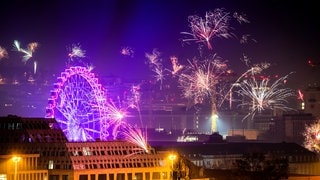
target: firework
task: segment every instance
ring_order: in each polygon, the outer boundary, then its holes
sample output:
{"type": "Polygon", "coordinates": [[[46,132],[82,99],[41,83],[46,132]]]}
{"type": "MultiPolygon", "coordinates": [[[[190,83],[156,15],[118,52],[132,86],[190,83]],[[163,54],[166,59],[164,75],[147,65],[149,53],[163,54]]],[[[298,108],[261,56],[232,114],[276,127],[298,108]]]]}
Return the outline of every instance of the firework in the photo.
{"type": "Polygon", "coordinates": [[[107,104],[107,109],[106,111],[108,115],[108,119],[110,119],[115,122],[119,123],[127,116],[127,112],[126,109],[120,108],[117,107],[113,101],[112,101],[107,104]]]}
{"type": "Polygon", "coordinates": [[[37,61],[34,61],[33,66],[33,71],[35,75],[37,72],[37,68],[38,64],[37,66],[37,61]]]}
{"type": "Polygon", "coordinates": [[[84,58],[85,56],[85,51],[81,49],[81,45],[77,44],[72,44],[71,47],[69,47],[67,48],[69,52],[68,54],[68,58],[69,57],[72,62],[74,58],[84,58]]]}
{"type": "Polygon", "coordinates": [[[156,67],[151,70],[156,74],[154,76],[156,81],[159,82],[160,82],[160,90],[162,89],[162,85],[165,78],[165,77],[162,67],[156,67]]]}
{"type": "Polygon", "coordinates": [[[4,58],[8,58],[8,53],[6,49],[0,46],[0,60],[4,58]]]}
{"type": "Polygon", "coordinates": [[[249,113],[242,119],[247,119],[250,115],[252,119],[258,111],[258,113],[268,109],[270,110],[279,109],[284,111],[293,110],[293,109],[287,106],[287,99],[290,97],[294,97],[295,95],[294,91],[288,88],[283,87],[288,76],[289,75],[277,79],[274,83],[270,85],[270,78],[264,78],[261,80],[257,80],[254,75],[248,79],[246,79],[241,82],[235,84],[236,87],[241,88],[235,92],[240,95],[244,99],[239,106],[246,107],[249,109],[249,113]]]}
{"type": "Polygon", "coordinates": [[[136,152],[133,153],[149,153],[149,146],[147,142],[146,136],[144,134],[141,129],[131,126],[128,123],[127,126],[124,126],[121,131],[120,133],[122,134],[125,139],[126,140],[138,146],[140,148],[132,149],[136,152]]]}
{"type": "Polygon", "coordinates": [[[123,47],[120,52],[122,55],[132,57],[130,58],[134,57],[134,50],[132,48],[128,47],[123,47]]]}
{"type": "Polygon", "coordinates": [[[39,44],[36,42],[32,42],[27,45],[29,46],[27,46],[29,51],[34,52],[36,52],[34,51],[38,48],[39,44]]]}
{"type": "Polygon", "coordinates": [[[145,57],[146,57],[148,61],[147,62],[148,65],[152,67],[158,67],[162,66],[162,62],[161,64],[162,59],[160,57],[161,53],[156,49],[153,49],[152,53],[145,53],[145,57]]]}
{"type": "Polygon", "coordinates": [[[106,106],[106,110],[108,119],[110,120],[109,124],[112,128],[112,134],[114,139],[117,138],[119,130],[119,129],[121,126],[126,124],[124,120],[127,116],[127,112],[126,108],[122,108],[115,105],[116,104],[112,101],[109,101],[106,106]]]}
{"type": "Polygon", "coordinates": [[[240,44],[246,44],[250,41],[252,41],[256,43],[257,43],[257,40],[256,40],[250,37],[252,36],[249,34],[246,34],[242,35],[242,36],[240,40],[240,44]]]}
{"type": "Polygon", "coordinates": [[[86,67],[88,70],[89,71],[91,71],[96,67],[91,64],[87,64],[86,67]]]}
{"type": "Polygon", "coordinates": [[[250,22],[247,18],[245,14],[241,14],[237,12],[235,12],[234,11],[233,16],[240,24],[245,23],[250,23],[250,22]]]}
{"type": "Polygon", "coordinates": [[[303,103],[304,101],[304,94],[300,91],[302,90],[298,90],[298,99],[302,101],[303,103]]]}
{"type": "Polygon", "coordinates": [[[184,97],[188,99],[192,99],[195,104],[203,102],[206,98],[210,97],[216,93],[215,91],[217,83],[218,83],[221,75],[225,73],[227,68],[227,64],[221,60],[221,58],[214,55],[212,59],[208,59],[203,61],[198,61],[196,60],[192,62],[189,61],[190,66],[186,67],[186,70],[180,74],[179,79],[180,87],[182,88],[184,97]]]}
{"type": "Polygon", "coordinates": [[[230,13],[225,11],[224,9],[220,9],[218,8],[213,11],[206,12],[205,18],[200,17],[197,15],[193,15],[188,17],[189,25],[191,29],[191,32],[182,32],[180,33],[189,36],[191,36],[191,38],[183,39],[183,42],[194,41],[198,43],[206,43],[208,49],[212,49],[212,46],[210,41],[215,37],[224,38],[229,38],[233,35],[229,32],[230,28],[229,26],[230,22],[230,13]]]}
{"type": "Polygon", "coordinates": [[[156,82],[160,82],[160,90],[162,90],[162,86],[164,78],[165,77],[162,62],[162,60],[160,56],[162,54],[156,49],[154,49],[152,53],[146,53],[145,56],[147,59],[148,60],[147,63],[148,64],[151,71],[155,73],[154,77],[155,77],[156,82]]]}
{"type": "Polygon", "coordinates": [[[175,56],[171,56],[170,58],[172,65],[172,70],[173,68],[172,73],[172,75],[174,75],[180,71],[182,71],[180,70],[184,67],[178,62],[178,58],[175,56]]]}
{"type": "Polygon", "coordinates": [[[22,61],[25,63],[33,56],[33,54],[38,47],[40,45],[36,42],[32,42],[28,44],[27,49],[25,49],[21,48],[20,43],[19,41],[15,40],[13,46],[14,46],[14,50],[15,50],[24,54],[23,57],[22,61]]]}
{"type": "MultiPolygon", "coordinates": [[[[257,64],[252,67],[245,72],[241,75],[239,77],[231,86],[228,92],[229,93],[226,93],[220,104],[221,106],[223,102],[224,103],[228,96],[229,98],[229,105],[230,109],[232,108],[233,96],[233,88],[237,86],[239,86],[239,84],[244,77],[255,76],[257,74],[261,73],[264,68],[268,68],[269,67],[265,64],[267,63],[260,63],[262,64],[257,64]]],[[[245,64],[248,65],[249,61],[246,61],[245,64]]]]}
{"type": "Polygon", "coordinates": [[[304,139],[304,140],[303,144],[305,148],[318,153],[320,152],[320,122],[319,120],[314,123],[309,125],[306,125],[305,130],[303,133],[304,139]]]}
{"type": "Polygon", "coordinates": [[[140,108],[140,104],[139,106],[141,97],[140,90],[140,85],[135,85],[131,87],[131,92],[132,96],[128,99],[128,107],[133,108],[131,109],[136,109],[138,111],[139,115],[140,123],[142,127],[143,125],[142,118],[140,108]]]}
{"type": "Polygon", "coordinates": [[[206,101],[211,103],[211,123],[212,121],[211,128],[212,132],[216,132],[216,120],[218,116],[217,113],[217,104],[218,96],[221,92],[218,92],[217,86],[223,74],[225,74],[227,69],[227,64],[215,55],[210,58],[203,61],[199,61],[195,60],[192,62],[189,61],[190,66],[185,67],[183,72],[179,73],[179,83],[182,90],[183,96],[188,99],[193,101],[194,104],[201,104],[206,101]]]}

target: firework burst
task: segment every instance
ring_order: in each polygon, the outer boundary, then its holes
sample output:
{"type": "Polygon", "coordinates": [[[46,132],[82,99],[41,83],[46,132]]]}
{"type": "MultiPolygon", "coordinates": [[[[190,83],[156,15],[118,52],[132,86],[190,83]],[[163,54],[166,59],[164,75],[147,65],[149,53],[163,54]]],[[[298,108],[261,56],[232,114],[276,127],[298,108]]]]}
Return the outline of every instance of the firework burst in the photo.
{"type": "Polygon", "coordinates": [[[194,60],[193,62],[189,62],[190,66],[184,68],[187,69],[179,75],[179,83],[181,88],[183,92],[183,96],[194,101],[195,104],[201,103],[206,99],[216,94],[216,86],[220,79],[221,75],[225,73],[227,69],[227,65],[226,62],[222,61],[221,58],[214,55],[212,58],[201,61],[194,60]]]}
{"type": "Polygon", "coordinates": [[[119,130],[119,129],[121,126],[126,125],[126,122],[123,120],[129,115],[127,115],[128,113],[126,108],[117,107],[113,101],[111,101],[107,103],[106,107],[107,117],[110,121],[109,120],[109,124],[112,129],[112,134],[114,139],[117,138],[119,130]]]}
{"type": "Polygon", "coordinates": [[[200,17],[197,15],[193,15],[188,17],[189,25],[191,29],[191,32],[181,32],[181,34],[189,36],[191,36],[191,38],[189,38],[183,39],[183,42],[194,41],[198,43],[206,43],[208,49],[212,49],[212,46],[210,41],[215,37],[224,38],[229,38],[233,36],[232,33],[229,32],[230,28],[229,26],[231,17],[229,12],[227,12],[223,9],[216,8],[212,13],[212,11],[206,12],[205,18],[200,17]]]}
{"type": "Polygon", "coordinates": [[[128,47],[125,47],[121,48],[120,52],[123,56],[127,56],[133,58],[134,56],[134,50],[132,48],[128,47]]]}
{"type": "Polygon", "coordinates": [[[86,57],[85,52],[86,54],[85,50],[82,49],[80,44],[73,44],[69,47],[67,47],[68,54],[69,60],[68,58],[67,66],[70,66],[73,61],[74,63],[76,58],[80,64],[83,63],[81,59],[86,57]]]}
{"type": "Polygon", "coordinates": [[[304,139],[304,140],[303,144],[305,148],[318,153],[320,152],[320,122],[319,120],[312,124],[306,125],[305,130],[303,133],[304,139]]]}
{"type": "Polygon", "coordinates": [[[134,153],[149,153],[149,150],[150,146],[148,145],[146,137],[142,130],[138,128],[132,126],[128,124],[125,124],[128,126],[123,126],[120,133],[123,135],[124,139],[138,146],[138,148],[134,149],[134,153]]]}
{"type": "Polygon", "coordinates": [[[14,46],[14,50],[19,52],[22,53],[23,53],[23,58],[22,60],[25,64],[33,55],[33,54],[35,51],[39,46],[40,45],[36,42],[32,42],[27,45],[27,49],[23,49],[21,46],[19,41],[15,40],[13,46],[14,46]]]}
{"type": "Polygon", "coordinates": [[[216,133],[216,119],[218,118],[217,111],[217,104],[218,96],[221,95],[217,87],[220,81],[221,81],[222,75],[226,74],[227,70],[227,65],[225,61],[222,61],[220,57],[213,55],[213,56],[203,61],[194,60],[193,62],[189,62],[190,66],[186,66],[183,71],[179,74],[179,82],[184,97],[192,101],[193,104],[201,104],[205,102],[211,103],[211,131],[216,133]]]}
{"type": "Polygon", "coordinates": [[[148,61],[146,63],[150,66],[152,67],[150,68],[154,67],[158,67],[162,66],[162,60],[160,56],[161,56],[161,54],[157,49],[153,49],[152,53],[145,53],[145,57],[146,57],[148,61]]]}
{"type": "Polygon", "coordinates": [[[146,53],[145,56],[147,59],[148,60],[147,63],[148,64],[151,71],[155,73],[154,77],[156,82],[160,82],[160,90],[162,90],[163,80],[164,82],[165,76],[164,71],[162,63],[162,58],[160,57],[161,53],[156,49],[155,50],[154,48],[152,53],[146,53]]]}
{"type": "Polygon", "coordinates": [[[259,80],[253,76],[238,83],[235,83],[234,86],[240,88],[235,92],[243,98],[243,100],[239,106],[244,107],[249,109],[249,113],[243,118],[243,120],[251,116],[252,120],[256,113],[259,113],[267,109],[272,110],[278,109],[283,111],[294,110],[294,109],[287,106],[288,98],[297,96],[292,89],[283,87],[288,77],[288,74],[278,79],[270,85],[270,78],[262,78],[262,80],[259,80]]]}

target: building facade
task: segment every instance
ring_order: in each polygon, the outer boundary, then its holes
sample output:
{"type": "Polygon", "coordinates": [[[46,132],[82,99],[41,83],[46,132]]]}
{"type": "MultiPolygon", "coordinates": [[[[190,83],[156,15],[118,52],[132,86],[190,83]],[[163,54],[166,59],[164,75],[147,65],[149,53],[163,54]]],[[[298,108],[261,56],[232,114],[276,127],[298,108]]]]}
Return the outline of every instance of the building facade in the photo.
{"type": "Polygon", "coordinates": [[[128,141],[106,141],[84,142],[68,142],[62,131],[54,128],[56,123],[54,119],[34,118],[23,118],[15,116],[9,116],[0,118],[0,179],[3,180],[97,180],[130,180],[135,179],[140,180],[163,179],[168,179],[172,178],[172,160],[169,160],[169,152],[157,152],[149,145],[147,152],[138,145],[128,141]]]}

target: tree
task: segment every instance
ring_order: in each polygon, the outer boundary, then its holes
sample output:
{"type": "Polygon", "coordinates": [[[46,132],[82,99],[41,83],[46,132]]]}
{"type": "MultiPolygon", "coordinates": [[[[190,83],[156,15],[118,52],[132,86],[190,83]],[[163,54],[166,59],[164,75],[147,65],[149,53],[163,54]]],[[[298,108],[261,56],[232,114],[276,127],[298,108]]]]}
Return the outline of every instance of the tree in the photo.
{"type": "Polygon", "coordinates": [[[264,154],[260,153],[251,153],[247,154],[244,154],[242,159],[238,160],[237,160],[235,165],[237,168],[236,172],[239,177],[239,179],[248,180],[253,180],[257,179],[262,180],[272,180],[287,179],[288,177],[288,160],[286,157],[280,156],[270,156],[266,157],[264,154]]]}

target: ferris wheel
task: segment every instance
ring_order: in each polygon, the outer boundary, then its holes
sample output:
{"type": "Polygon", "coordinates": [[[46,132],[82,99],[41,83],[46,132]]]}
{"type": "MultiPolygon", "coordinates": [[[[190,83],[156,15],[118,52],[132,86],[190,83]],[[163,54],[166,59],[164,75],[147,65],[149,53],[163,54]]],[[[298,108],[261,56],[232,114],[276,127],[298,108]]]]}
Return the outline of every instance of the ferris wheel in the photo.
{"type": "Polygon", "coordinates": [[[92,72],[86,68],[81,66],[74,66],[76,67],[71,67],[62,72],[60,77],[58,77],[57,81],[54,85],[54,89],[50,92],[50,96],[46,113],[46,118],[55,118],[57,122],[69,141],[85,141],[106,140],[109,134],[107,130],[109,126],[107,122],[106,101],[106,97],[102,87],[98,82],[98,80],[92,72]]]}

